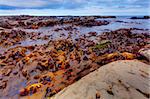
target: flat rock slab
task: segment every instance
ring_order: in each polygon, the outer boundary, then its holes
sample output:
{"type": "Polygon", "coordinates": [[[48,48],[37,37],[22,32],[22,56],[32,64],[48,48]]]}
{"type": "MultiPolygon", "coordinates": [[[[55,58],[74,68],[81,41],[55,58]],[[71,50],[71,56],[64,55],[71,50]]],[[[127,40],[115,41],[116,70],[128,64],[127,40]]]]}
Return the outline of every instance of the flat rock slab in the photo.
{"type": "Polygon", "coordinates": [[[50,99],[146,99],[150,98],[150,83],[149,85],[150,79],[150,66],[144,63],[140,62],[136,60],[124,60],[126,61],[121,60],[119,61],[113,62],[106,65],[93,72],[86,76],[82,78],[82,79],[66,88],[60,92],[50,99]]]}

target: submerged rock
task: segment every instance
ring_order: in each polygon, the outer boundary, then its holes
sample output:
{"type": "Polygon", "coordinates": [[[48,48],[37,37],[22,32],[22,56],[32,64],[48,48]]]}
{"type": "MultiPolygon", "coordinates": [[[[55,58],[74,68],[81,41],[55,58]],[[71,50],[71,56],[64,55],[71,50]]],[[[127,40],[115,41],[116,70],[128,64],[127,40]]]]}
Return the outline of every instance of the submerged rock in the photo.
{"type": "Polygon", "coordinates": [[[106,65],[91,73],[83,78],[77,82],[66,88],[57,94],[53,97],[50,99],[93,99],[97,99],[97,97],[101,99],[142,99],[146,99],[150,98],[149,87],[149,75],[148,68],[149,70],[149,65],[146,64],[135,60],[127,60],[123,61],[117,61],[106,65]]]}

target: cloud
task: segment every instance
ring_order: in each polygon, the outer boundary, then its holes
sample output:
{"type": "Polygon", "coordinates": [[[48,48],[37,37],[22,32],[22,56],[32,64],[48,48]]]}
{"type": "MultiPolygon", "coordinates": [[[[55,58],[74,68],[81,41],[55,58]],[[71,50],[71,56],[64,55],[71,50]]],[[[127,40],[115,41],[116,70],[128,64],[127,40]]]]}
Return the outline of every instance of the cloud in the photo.
{"type": "Polygon", "coordinates": [[[0,0],[0,5],[10,6],[15,7],[21,7],[19,8],[24,7],[29,8],[40,7],[44,6],[48,3],[44,0],[0,0]]]}
{"type": "Polygon", "coordinates": [[[56,10],[50,9],[24,9],[8,10],[0,10],[0,16],[9,15],[30,15],[45,16],[55,16],[70,15],[74,15],[78,16],[83,15],[118,15],[116,16],[121,15],[146,15],[150,14],[148,12],[148,7],[147,9],[143,8],[141,10],[133,9],[134,8],[130,9],[112,9],[110,8],[104,9],[97,7],[86,7],[88,8],[76,9],[78,10],[70,9],[54,9],[56,10]]]}
{"type": "Polygon", "coordinates": [[[47,8],[52,9],[57,9],[61,8],[66,9],[71,9],[83,7],[86,5],[87,5],[88,1],[89,0],[23,0],[25,1],[19,0],[0,0],[0,7],[1,5],[0,9],[7,9],[8,7],[12,7],[12,9],[17,9],[28,8],[39,9],[43,9],[47,8]]]}
{"type": "Polygon", "coordinates": [[[148,12],[148,10],[143,10],[147,8],[149,8],[149,0],[0,0],[0,5],[1,15],[6,12],[11,12],[25,14],[32,14],[29,12],[34,11],[33,14],[36,13],[40,14],[43,13],[44,15],[49,13],[50,15],[53,11],[53,14],[60,14],[58,13],[67,14],[71,14],[71,15],[75,13],[76,14],[80,13],[81,14],[96,14],[100,13],[104,14],[109,13],[123,13],[123,11],[127,14],[127,12],[129,12],[128,14],[133,14],[131,13],[137,12],[138,14],[142,13],[141,14],[145,13],[146,15],[148,12]],[[44,11],[48,11],[48,13],[46,12],[41,12],[44,11]],[[19,12],[21,11],[26,11],[24,12],[19,12]],[[56,12],[59,11],[61,12],[56,12]],[[46,9],[48,10],[45,10],[46,9]],[[6,11],[3,11],[4,10],[6,11]]]}
{"type": "Polygon", "coordinates": [[[0,9],[4,8],[5,5],[6,6],[6,10],[9,5],[10,7],[15,8],[15,7],[19,9],[24,8],[32,8],[37,9],[41,8],[45,9],[46,8],[53,9],[57,9],[61,8],[68,9],[80,8],[88,6],[94,6],[107,7],[111,7],[111,8],[115,6],[115,7],[118,6],[118,7],[125,6],[130,6],[134,7],[135,6],[148,7],[149,5],[149,0],[0,0],[0,5],[4,6],[0,9]]]}

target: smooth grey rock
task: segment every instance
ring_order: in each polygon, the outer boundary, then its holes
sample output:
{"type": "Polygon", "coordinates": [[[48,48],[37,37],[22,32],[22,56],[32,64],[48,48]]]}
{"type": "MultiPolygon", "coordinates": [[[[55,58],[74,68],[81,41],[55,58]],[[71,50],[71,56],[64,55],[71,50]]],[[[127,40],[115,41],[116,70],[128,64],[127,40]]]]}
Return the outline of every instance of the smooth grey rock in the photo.
{"type": "Polygon", "coordinates": [[[150,49],[146,48],[142,48],[144,49],[139,50],[139,53],[144,56],[150,61],[150,49]]]}
{"type": "Polygon", "coordinates": [[[150,95],[150,66],[144,63],[140,62],[136,60],[120,60],[122,61],[118,61],[110,63],[101,67],[97,70],[84,77],[80,80],[66,88],[54,96],[49,99],[148,99],[150,95]]]}

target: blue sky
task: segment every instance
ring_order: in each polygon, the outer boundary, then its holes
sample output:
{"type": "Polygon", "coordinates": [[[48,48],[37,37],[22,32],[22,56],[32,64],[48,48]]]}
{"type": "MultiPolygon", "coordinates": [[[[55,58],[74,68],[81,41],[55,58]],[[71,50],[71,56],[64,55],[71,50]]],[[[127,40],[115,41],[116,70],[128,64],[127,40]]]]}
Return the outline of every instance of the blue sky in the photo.
{"type": "Polygon", "coordinates": [[[150,15],[149,9],[149,4],[150,0],[0,0],[0,15],[150,15]]]}

